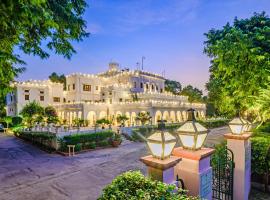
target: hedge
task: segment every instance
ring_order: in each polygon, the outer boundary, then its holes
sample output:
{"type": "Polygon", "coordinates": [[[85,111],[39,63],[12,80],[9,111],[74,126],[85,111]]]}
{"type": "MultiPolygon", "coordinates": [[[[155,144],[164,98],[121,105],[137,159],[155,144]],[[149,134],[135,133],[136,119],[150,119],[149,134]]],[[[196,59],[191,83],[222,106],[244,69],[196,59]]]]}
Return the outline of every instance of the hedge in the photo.
{"type": "Polygon", "coordinates": [[[214,128],[220,127],[228,125],[228,124],[230,120],[228,119],[221,119],[217,120],[212,120],[206,121],[208,120],[202,121],[199,120],[198,122],[205,127],[209,129],[214,128]]]}
{"type": "Polygon", "coordinates": [[[50,132],[27,132],[19,130],[20,131],[16,131],[15,134],[16,136],[24,140],[28,141],[44,150],[50,151],[50,152],[55,150],[55,145],[54,147],[53,143],[56,142],[56,136],[53,134],[48,133],[50,132]]]}
{"type": "Polygon", "coordinates": [[[94,149],[97,147],[103,147],[108,146],[111,144],[109,142],[114,135],[115,133],[112,131],[105,131],[101,132],[93,133],[86,134],[88,133],[82,134],[78,134],[66,136],[65,135],[62,139],[58,139],[58,140],[60,147],[60,151],[67,151],[67,145],[75,145],[75,151],[80,151],[83,149],[94,149]]]}
{"type": "Polygon", "coordinates": [[[199,198],[192,197],[188,197],[185,191],[181,190],[176,190],[175,185],[168,185],[162,182],[152,180],[148,178],[144,177],[142,173],[138,171],[128,171],[118,176],[113,180],[111,184],[107,185],[103,190],[102,194],[98,200],[129,200],[158,200],[162,199],[175,200],[198,200],[199,198]]]}

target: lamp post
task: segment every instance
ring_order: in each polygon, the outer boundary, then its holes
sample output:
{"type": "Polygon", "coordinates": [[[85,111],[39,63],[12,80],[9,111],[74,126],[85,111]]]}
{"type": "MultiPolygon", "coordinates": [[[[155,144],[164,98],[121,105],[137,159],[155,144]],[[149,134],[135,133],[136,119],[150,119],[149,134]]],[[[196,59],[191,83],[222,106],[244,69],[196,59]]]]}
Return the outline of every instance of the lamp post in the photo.
{"type": "Polygon", "coordinates": [[[148,170],[148,176],[155,180],[161,181],[165,183],[171,184],[171,183],[175,182],[174,167],[181,159],[181,158],[173,156],[171,156],[171,154],[176,143],[176,138],[171,134],[165,131],[164,132],[165,125],[163,121],[159,124],[159,130],[157,131],[147,138],[147,146],[148,146],[151,153],[152,154],[141,158],[140,161],[144,163],[147,166],[148,170]]]}
{"type": "Polygon", "coordinates": [[[210,157],[214,151],[214,149],[208,148],[203,147],[205,141],[208,134],[208,130],[196,121],[194,113],[196,111],[192,108],[188,110],[187,109],[188,117],[187,121],[177,130],[177,132],[183,147],[179,147],[174,149],[172,155],[182,158],[182,161],[176,165],[175,170],[175,174],[179,175],[184,182],[189,195],[194,196],[198,196],[203,199],[212,199],[212,169],[210,165],[210,157]]]}
{"type": "Polygon", "coordinates": [[[250,141],[251,133],[249,132],[252,128],[251,123],[244,119],[239,116],[229,122],[229,127],[231,132],[224,135],[227,140],[227,147],[233,152],[234,156],[234,161],[235,165],[233,183],[233,199],[244,200],[248,200],[250,190],[251,170],[251,146],[250,141]]]}

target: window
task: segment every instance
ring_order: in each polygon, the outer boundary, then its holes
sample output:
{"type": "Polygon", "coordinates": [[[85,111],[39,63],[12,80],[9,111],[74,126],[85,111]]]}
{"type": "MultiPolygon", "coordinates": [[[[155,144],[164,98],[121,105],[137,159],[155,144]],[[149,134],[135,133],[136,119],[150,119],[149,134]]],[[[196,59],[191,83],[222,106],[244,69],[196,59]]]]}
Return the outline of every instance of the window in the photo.
{"type": "Polygon", "coordinates": [[[60,102],[60,97],[53,97],[53,102],[60,102]]]}
{"type": "Polygon", "coordinates": [[[44,91],[40,91],[40,94],[44,94],[44,91]]]}
{"type": "Polygon", "coordinates": [[[40,101],[44,101],[44,96],[40,96],[40,101]]]}
{"type": "Polygon", "coordinates": [[[149,89],[149,85],[147,83],[146,85],[146,89],[149,89]]]}
{"type": "Polygon", "coordinates": [[[109,95],[112,95],[112,92],[110,90],[109,95]]]}
{"type": "Polygon", "coordinates": [[[28,94],[26,95],[25,96],[25,100],[29,100],[29,94],[28,94]]]}
{"type": "Polygon", "coordinates": [[[105,93],[102,93],[102,96],[105,96],[105,93]]]}
{"type": "Polygon", "coordinates": [[[12,96],[10,96],[10,100],[12,103],[13,99],[12,96]]]}
{"type": "Polygon", "coordinates": [[[105,102],[105,99],[102,99],[102,102],[105,102]]]}
{"type": "Polygon", "coordinates": [[[124,100],[121,98],[120,97],[119,102],[122,102],[124,100]]]}
{"type": "Polygon", "coordinates": [[[96,90],[99,90],[99,88],[100,87],[96,86],[96,90]]]}
{"type": "Polygon", "coordinates": [[[134,88],[138,87],[137,86],[137,83],[135,81],[134,83],[134,88]]]}
{"type": "Polygon", "coordinates": [[[164,92],[163,91],[163,89],[160,89],[160,93],[164,92]]]}
{"type": "Polygon", "coordinates": [[[158,86],[156,86],[156,90],[158,91],[158,86]]]}
{"type": "Polygon", "coordinates": [[[152,90],[154,90],[154,85],[152,85],[152,90]]]}
{"type": "Polygon", "coordinates": [[[70,85],[68,85],[68,91],[70,91],[70,85]]]}
{"type": "Polygon", "coordinates": [[[75,90],[75,84],[73,84],[73,90],[75,90]]]}
{"type": "Polygon", "coordinates": [[[63,98],[63,102],[65,103],[66,102],[66,98],[63,98]]]}
{"type": "Polygon", "coordinates": [[[84,84],[83,87],[83,91],[91,91],[91,85],[88,85],[84,84]]]}
{"type": "Polygon", "coordinates": [[[143,83],[141,81],[140,86],[142,89],[143,87],[143,83]]]}
{"type": "Polygon", "coordinates": [[[24,90],[25,93],[29,93],[29,90],[24,90]]]}

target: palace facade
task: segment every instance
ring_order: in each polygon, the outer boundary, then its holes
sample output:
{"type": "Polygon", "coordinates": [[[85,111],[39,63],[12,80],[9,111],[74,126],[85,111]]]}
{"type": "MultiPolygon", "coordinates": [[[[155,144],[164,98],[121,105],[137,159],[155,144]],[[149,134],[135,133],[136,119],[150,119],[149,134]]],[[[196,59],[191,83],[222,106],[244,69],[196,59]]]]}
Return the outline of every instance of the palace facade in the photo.
{"type": "Polygon", "coordinates": [[[40,81],[31,80],[23,82],[17,82],[13,83],[14,90],[7,95],[7,114],[10,116],[18,116],[22,108],[28,103],[32,101],[39,102],[42,106],[46,106],[50,105],[56,108],[58,114],[61,120],[66,120],[70,125],[77,118],[88,120],[90,125],[93,125],[97,119],[106,118],[111,120],[116,124],[116,116],[124,114],[129,118],[126,125],[137,125],[136,117],[139,112],[149,112],[152,118],[152,123],[156,124],[158,120],[164,119],[170,122],[179,122],[187,120],[186,110],[193,107],[196,111],[196,116],[200,118],[204,118],[206,109],[205,104],[195,103],[189,103],[187,96],[174,95],[165,91],[165,78],[160,75],[139,70],[131,71],[127,69],[120,70],[118,63],[110,63],[109,68],[106,72],[95,75],[77,73],[66,76],[66,89],[64,90],[63,84],[51,82],[50,80],[40,81]]]}

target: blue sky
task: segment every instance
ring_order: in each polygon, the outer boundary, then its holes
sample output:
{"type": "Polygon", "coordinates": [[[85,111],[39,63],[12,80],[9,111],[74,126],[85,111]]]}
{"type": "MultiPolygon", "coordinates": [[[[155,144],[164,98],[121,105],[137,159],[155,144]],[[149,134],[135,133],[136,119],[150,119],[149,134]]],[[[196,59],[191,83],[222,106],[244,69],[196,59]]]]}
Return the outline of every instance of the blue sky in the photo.
{"type": "Polygon", "coordinates": [[[128,67],[132,69],[136,69],[136,63],[141,61],[141,57],[145,56],[144,66],[145,70],[160,73],[165,70],[166,78],[176,80],[184,85],[191,84],[203,90],[204,86],[208,79],[209,59],[203,53],[203,42],[205,38],[203,34],[212,28],[220,28],[228,22],[232,22],[235,16],[239,18],[246,18],[251,16],[255,12],[260,12],[265,11],[270,16],[270,0],[151,0],[89,0],[85,16],[87,23],[87,30],[92,34],[82,42],[73,44],[78,54],[73,55],[72,60],[67,60],[60,56],[54,55],[52,51],[50,58],[43,60],[37,57],[21,55],[27,63],[26,67],[27,71],[19,77],[20,80],[35,79],[45,79],[53,72],[68,74],[73,72],[92,73],[97,73],[106,70],[109,62],[114,61],[119,62],[122,67],[128,67]]]}

